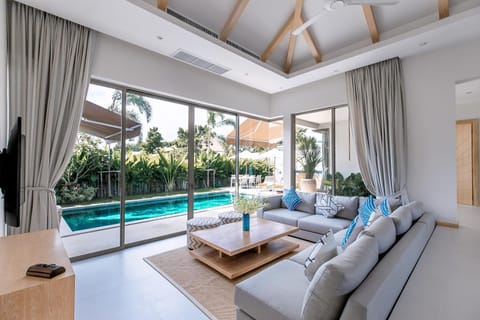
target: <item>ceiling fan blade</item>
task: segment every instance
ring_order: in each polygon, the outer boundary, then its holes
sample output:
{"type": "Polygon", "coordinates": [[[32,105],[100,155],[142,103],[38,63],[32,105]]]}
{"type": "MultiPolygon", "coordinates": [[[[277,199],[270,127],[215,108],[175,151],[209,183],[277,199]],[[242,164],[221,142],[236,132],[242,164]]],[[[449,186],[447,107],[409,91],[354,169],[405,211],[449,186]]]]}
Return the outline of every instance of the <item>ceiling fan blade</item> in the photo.
{"type": "Polygon", "coordinates": [[[323,10],[319,12],[319,13],[308,20],[307,21],[292,32],[292,35],[297,36],[303,32],[306,29],[313,24],[320,18],[326,14],[328,12],[325,10],[323,10]]]}
{"type": "Polygon", "coordinates": [[[398,4],[399,1],[397,0],[344,0],[344,3],[347,5],[371,5],[375,6],[388,5],[393,5],[398,4]]]}

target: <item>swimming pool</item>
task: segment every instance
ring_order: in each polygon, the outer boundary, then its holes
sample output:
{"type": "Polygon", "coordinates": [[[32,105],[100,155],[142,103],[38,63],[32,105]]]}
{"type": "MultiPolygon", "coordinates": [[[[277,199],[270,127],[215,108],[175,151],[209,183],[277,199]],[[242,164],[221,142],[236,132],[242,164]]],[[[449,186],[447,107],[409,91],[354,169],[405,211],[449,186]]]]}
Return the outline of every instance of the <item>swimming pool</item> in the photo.
{"type": "MultiPolygon", "coordinates": [[[[62,216],[72,231],[77,231],[94,228],[103,227],[120,223],[120,203],[115,203],[85,206],[81,207],[63,208],[62,216]]],[[[172,197],[126,201],[126,210],[125,221],[129,222],[160,217],[183,213],[187,213],[187,195],[172,197]]],[[[232,204],[235,197],[228,192],[221,192],[219,193],[205,193],[194,195],[194,210],[199,210],[232,204]]]]}

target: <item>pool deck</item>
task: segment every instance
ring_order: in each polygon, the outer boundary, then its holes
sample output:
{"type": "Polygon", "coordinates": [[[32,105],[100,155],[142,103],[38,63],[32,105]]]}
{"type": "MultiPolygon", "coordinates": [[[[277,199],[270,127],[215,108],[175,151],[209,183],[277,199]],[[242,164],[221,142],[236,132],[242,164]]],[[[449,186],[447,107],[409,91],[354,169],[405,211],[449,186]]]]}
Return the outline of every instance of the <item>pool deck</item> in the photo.
{"type": "MultiPolygon", "coordinates": [[[[95,252],[114,248],[119,246],[120,233],[120,229],[118,225],[112,227],[91,229],[83,232],[72,232],[62,217],[59,229],[62,237],[65,248],[69,257],[76,257],[95,252]]],[[[126,224],[125,231],[125,243],[128,244],[186,231],[187,214],[182,214],[171,217],[163,217],[156,219],[150,219],[146,221],[137,221],[126,224]]],[[[219,213],[233,211],[232,205],[219,207],[194,212],[195,217],[216,217],[219,213]]],[[[242,194],[259,194],[262,196],[267,196],[274,193],[263,191],[260,194],[258,189],[242,189],[242,194]]]]}

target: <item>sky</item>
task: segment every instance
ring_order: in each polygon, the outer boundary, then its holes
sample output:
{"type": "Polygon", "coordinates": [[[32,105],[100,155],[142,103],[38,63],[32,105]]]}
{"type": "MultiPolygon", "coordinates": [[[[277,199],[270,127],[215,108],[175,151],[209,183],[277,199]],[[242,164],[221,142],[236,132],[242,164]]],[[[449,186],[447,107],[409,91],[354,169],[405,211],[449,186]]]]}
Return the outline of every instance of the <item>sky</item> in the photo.
{"type": "MultiPolygon", "coordinates": [[[[152,117],[148,124],[144,115],[140,115],[142,126],[142,132],[144,139],[147,135],[148,130],[152,127],[158,127],[161,134],[164,140],[169,141],[176,140],[178,128],[182,127],[187,130],[188,124],[188,106],[163,100],[146,97],[145,99],[152,105],[152,117]]],[[[86,99],[104,108],[112,104],[112,96],[115,90],[111,88],[90,84],[86,99]]],[[[207,118],[207,110],[200,108],[195,108],[195,118],[196,124],[206,124],[207,118]]],[[[233,130],[231,126],[225,126],[215,129],[217,134],[226,136],[233,130]]]]}

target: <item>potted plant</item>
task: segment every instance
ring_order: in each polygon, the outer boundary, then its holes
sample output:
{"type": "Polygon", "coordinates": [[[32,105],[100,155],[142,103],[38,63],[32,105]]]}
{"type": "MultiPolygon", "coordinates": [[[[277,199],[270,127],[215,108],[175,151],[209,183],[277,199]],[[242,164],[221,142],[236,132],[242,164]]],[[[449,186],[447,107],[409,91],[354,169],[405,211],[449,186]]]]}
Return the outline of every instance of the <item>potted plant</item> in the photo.
{"type": "Polygon", "coordinates": [[[258,208],[264,207],[267,205],[263,199],[257,198],[247,198],[243,197],[235,201],[234,206],[235,211],[242,213],[243,231],[250,231],[250,214],[255,213],[258,208]]]}
{"type": "Polygon", "coordinates": [[[321,146],[319,145],[314,137],[309,137],[304,135],[300,135],[297,139],[298,153],[298,161],[303,168],[305,174],[305,178],[300,181],[301,191],[316,192],[316,181],[313,177],[315,173],[315,169],[317,165],[321,163],[322,159],[321,154],[321,146]]]}

